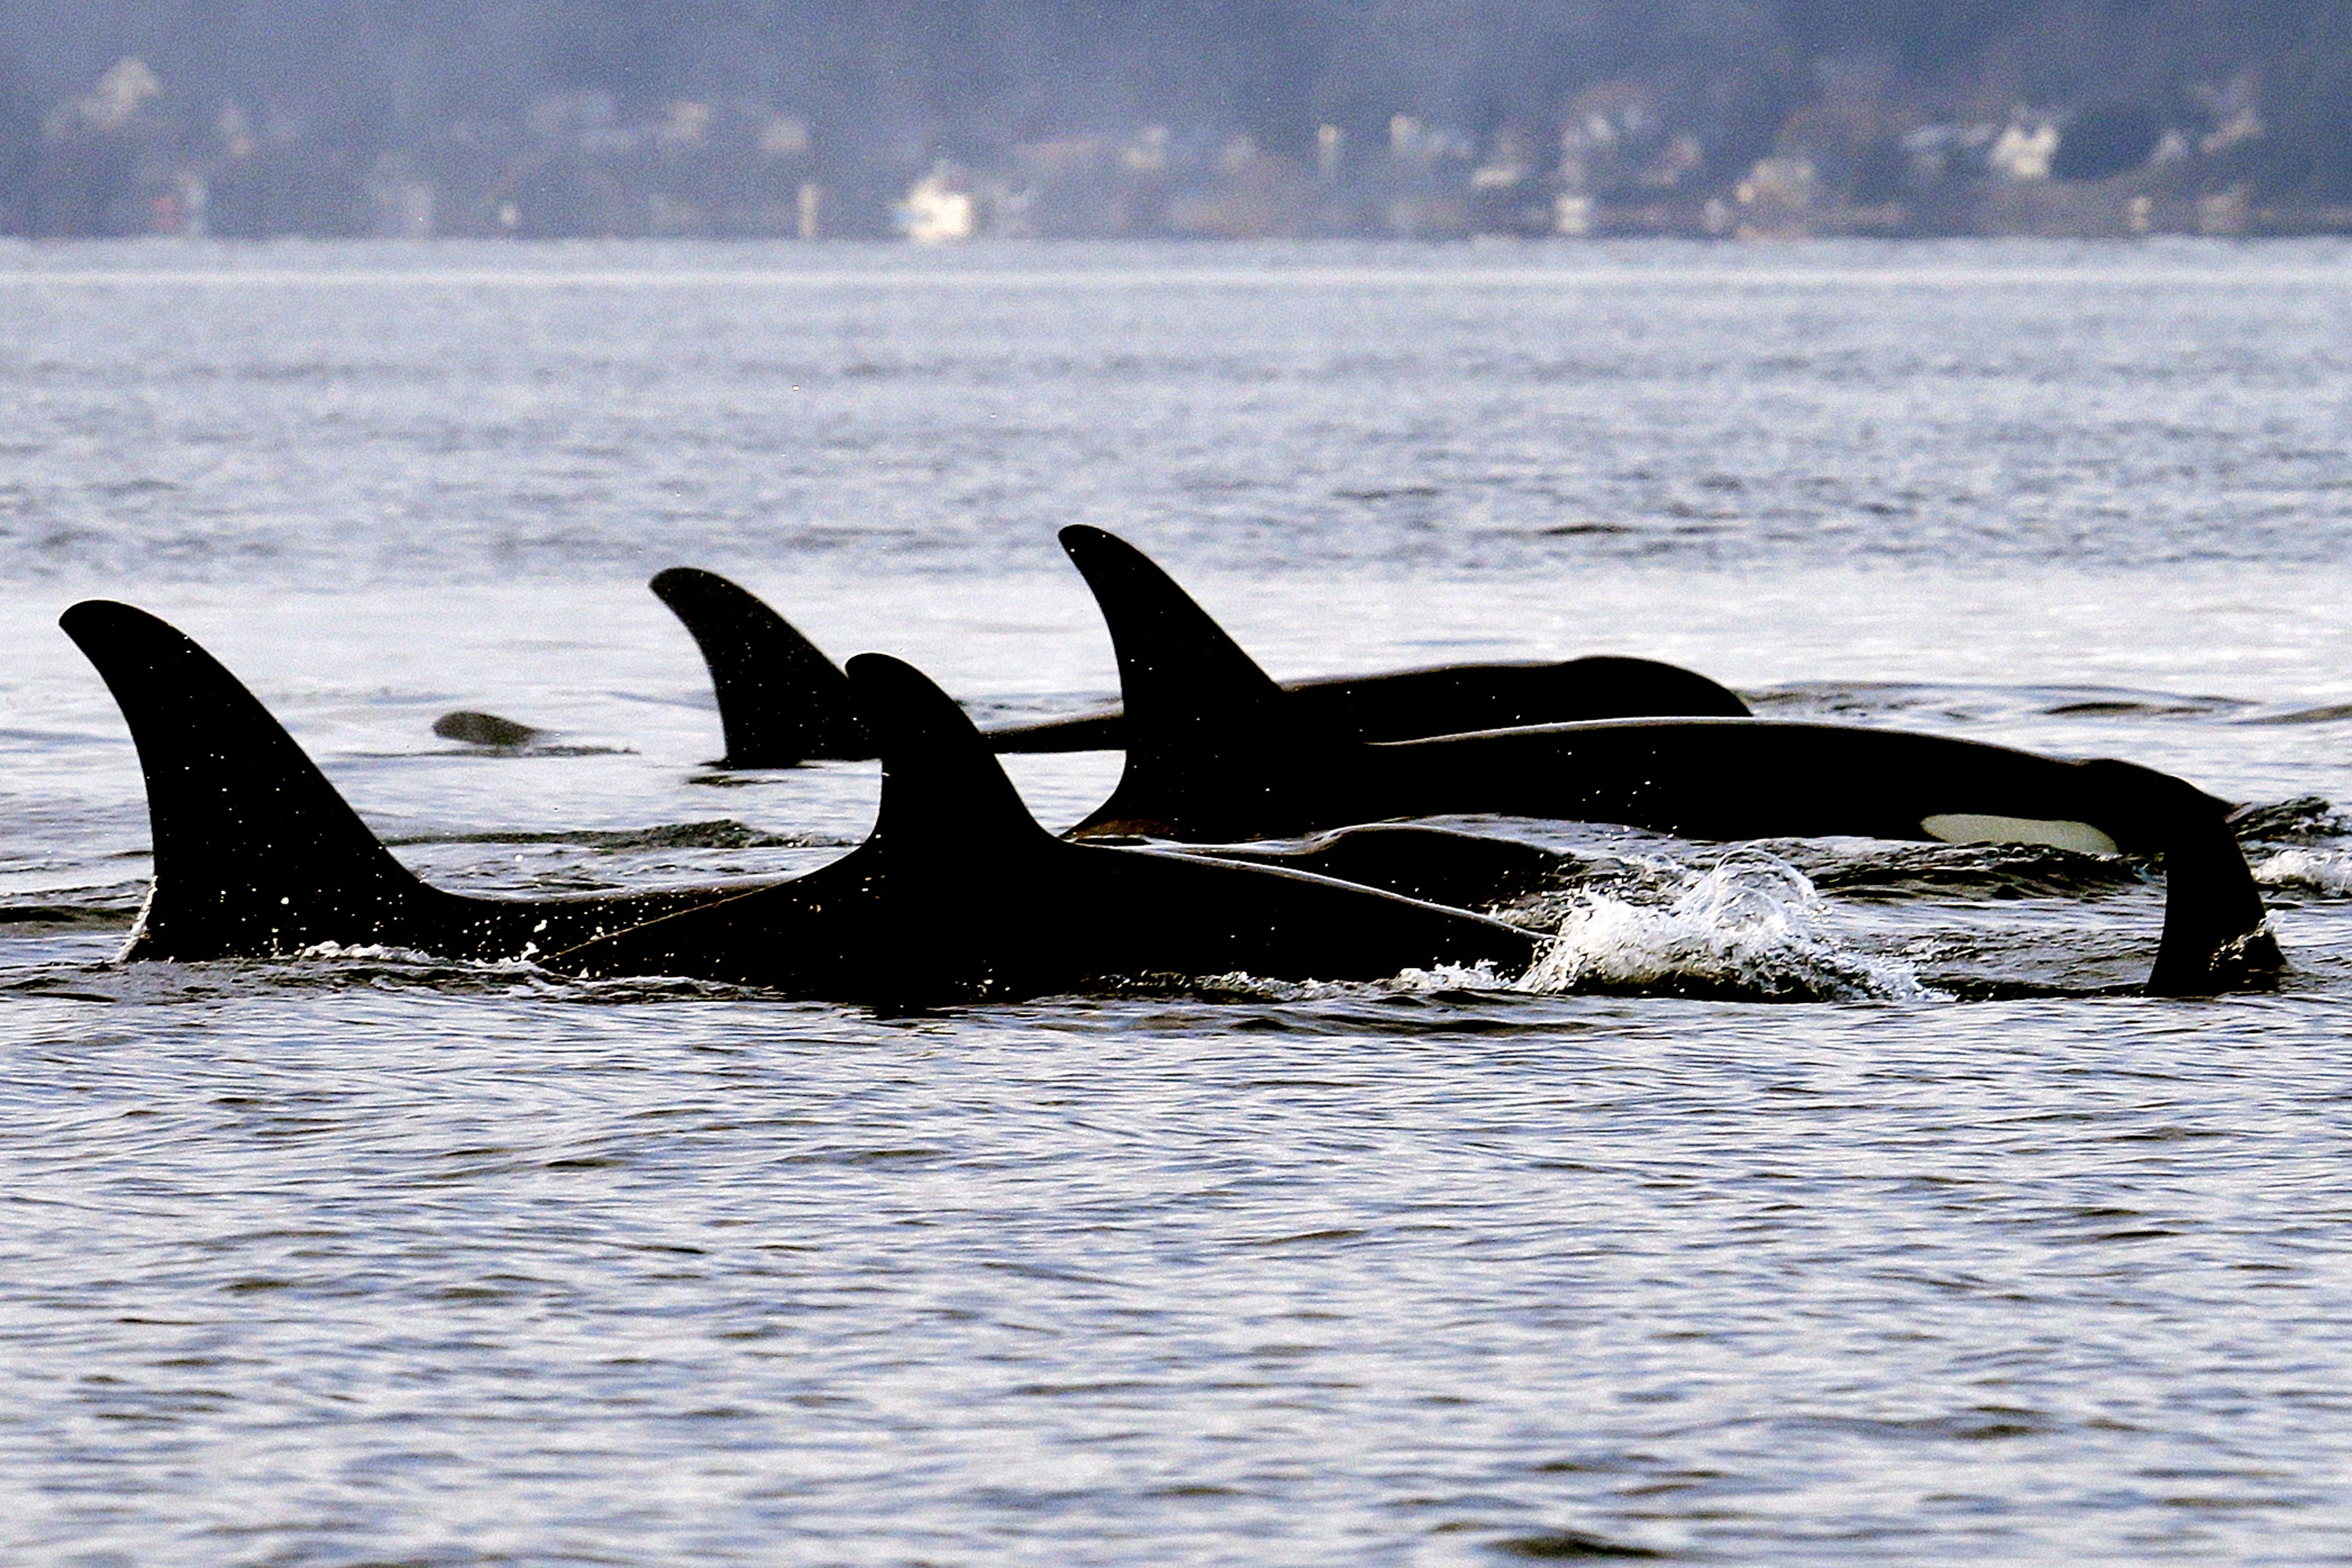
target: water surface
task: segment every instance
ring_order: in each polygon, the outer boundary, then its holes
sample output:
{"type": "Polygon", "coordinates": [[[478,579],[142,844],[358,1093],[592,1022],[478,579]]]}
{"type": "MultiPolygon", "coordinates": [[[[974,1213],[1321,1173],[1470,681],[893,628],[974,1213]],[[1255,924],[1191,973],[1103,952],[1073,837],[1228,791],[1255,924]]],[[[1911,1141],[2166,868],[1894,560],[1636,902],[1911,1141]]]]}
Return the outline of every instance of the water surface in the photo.
{"type": "MultiPolygon", "coordinates": [[[[385,959],[116,967],[148,840],[136,760],[103,689],[52,623],[79,596],[122,597],[171,617],[237,669],[407,860],[449,887],[532,893],[815,867],[871,822],[870,765],[727,774],[693,646],[641,584],[680,562],[736,574],[834,650],[908,657],[988,717],[1039,717],[1112,695],[1109,647],[1052,531],[1091,521],[1154,551],[1280,677],[1470,658],[1637,653],[1692,664],[1776,714],[1898,725],[2169,768],[2234,801],[2352,800],[2352,249],[2221,244],[1288,248],[185,246],[0,247],[0,977],[4,1554],[51,1563],[1492,1563],[1610,1553],[1722,1562],[2306,1562],[2340,1556],[2352,1522],[2352,1250],[2344,1244],[2352,853],[2318,807],[2252,844],[2293,969],[2276,992],[2190,1003],[2119,995],[2152,957],[2159,892],[2128,869],[2008,868],[1856,843],[1770,847],[1818,892],[1716,847],[1551,824],[1487,825],[1632,868],[1521,917],[1574,921],[1592,952],[1804,1003],[1240,983],[895,1018],[667,984],[582,987],[532,972],[385,959]],[[428,733],[454,707],[488,708],[556,731],[540,754],[478,755],[428,733]]],[[[1116,757],[1019,759],[1024,794],[1056,826],[1101,798],[1116,757]]]]}

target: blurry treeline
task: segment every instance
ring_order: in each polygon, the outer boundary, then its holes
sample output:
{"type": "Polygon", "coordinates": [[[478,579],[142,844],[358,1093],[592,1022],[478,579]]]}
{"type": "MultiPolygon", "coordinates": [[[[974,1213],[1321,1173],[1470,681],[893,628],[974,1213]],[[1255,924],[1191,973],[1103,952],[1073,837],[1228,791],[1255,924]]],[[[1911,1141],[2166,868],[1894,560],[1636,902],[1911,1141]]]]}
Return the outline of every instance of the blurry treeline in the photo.
{"type": "Polygon", "coordinates": [[[23,234],[719,234],[827,235],[1120,234],[2122,231],[2352,227],[2352,0],[0,0],[0,230],[23,234]]]}

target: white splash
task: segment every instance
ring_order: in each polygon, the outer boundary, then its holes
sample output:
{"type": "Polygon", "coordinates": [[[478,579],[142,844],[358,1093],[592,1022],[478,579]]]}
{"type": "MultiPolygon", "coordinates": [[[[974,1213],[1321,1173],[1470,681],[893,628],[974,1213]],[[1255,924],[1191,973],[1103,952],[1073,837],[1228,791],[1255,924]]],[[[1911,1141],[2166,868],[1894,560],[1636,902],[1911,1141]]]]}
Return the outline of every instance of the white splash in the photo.
{"type": "Polygon", "coordinates": [[[1349,994],[1363,988],[1359,984],[1315,980],[1296,981],[1256,975],[1243,970],[1196,977],[1192,983],[1210,994],[1277,1002],[1317,1001],[1349,994]]]}
{"type": "Polygon", "coordinates": [[[1401,972],[1392,983],[1395,989],[1413,993],[1446,993],[1465,991],[1509,991],[1516,986],[1497,974],[1491,961],[1482,961],[1474,965],[1443,964],[1425,968],[1408,968],[1401,972]]]}
{"type": "Polygon", "coordinates": [[[344,944],[337,941],[330,940],[299,948],[291,956],[297,960],[346,960],[428,964],[442,962],[431,954],[415,950],[378,943],[344,944]]]}
{"type": "Polygon", "coordinates": [[[1809,880],[1792,866],[1760,850],[1729,854],[1711,870],[1686,876],[1678,898],[1668,907],[1628,903],[1602,893],[1586,892],[1564,918],[1557,941],[1518,984],[1523,990],[1557,993],[1604,987],[1664,986],[1679,981],[1696,988],[1764,998],[1857,999],[1867,998],[1927,999],[1942,995],[1923,984],[1909,963],[1843,947],[1823,929],[1826,908],[1809,880]]]}
{"type": "Polygon", "coordinates": [[[2251,868],[2255,882],[2265,886],[2305,889],[2333,896],[2352,895],[2352,853],[2292,847],[2277,852],[2251,868]]]}

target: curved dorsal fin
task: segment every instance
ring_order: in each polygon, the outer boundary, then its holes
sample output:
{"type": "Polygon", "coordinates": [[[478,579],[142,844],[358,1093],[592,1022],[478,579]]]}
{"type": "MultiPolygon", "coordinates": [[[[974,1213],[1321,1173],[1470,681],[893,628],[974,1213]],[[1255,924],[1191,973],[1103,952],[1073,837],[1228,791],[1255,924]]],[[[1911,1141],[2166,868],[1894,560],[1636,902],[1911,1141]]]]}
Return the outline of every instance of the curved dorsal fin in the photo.
{"type": "Polygon", "coordinates": [[[810,640],[756,595],[715,573],[683,567],[666,570],[652,578],[649,587],[688,629],[701,650],[717,694],[726,746],[722,766],[740,768],[792,765],[808,758],[869,758],[875,752],[851,705],[848,679],[810,640]]]}
{"type": "Polygon", "coordinates": [[[847,682],[856,711],[877,743],[883,765],[882,791],[873,841],[891,850],[909,847],[927,856],[953,856],[1029,842],[1054,842],[1030,812],[968,715],[951,698],[913,667],[888,656],[868,653],[848,660],[847,682]]]}
{"type": "Polygon", "coordinates": [[[1267,795],[1285,752],[1325,738],[1320,727],[1169,576],[1139,551],[1101,529],[1075,525],[1060,531],[1059,539],[1097,599],[1113,640],[1122,688],[1125,763],[1118,787],[1075,832],[1163,834],[1171,837],[1235,837],[1223,830],[1244,801],[1252,804],[1245,818],[1254,825],[1269,819],[1267,795]]]}
{"type": "Polygon", "coordinates": [[[153,891],[124,956],[193,961],[270,952],[290,953],[323,941],[401,943],[423,905],[439,899],[391,855],[286,731],[238,680],[194,641],[155,616],[121,603],[86,600],[64,612],[59,625],[100,670],[131,727],[145,781],[155,854],[153,891]]]}
{"type": "Polygon", "coordinates": [[[1138,727],[1156,731],[1189,725],[1223,725],[1238,712],[1278,707],[1284,691],[1184,590],[1141,552],[1101,529],[1074,524],[1060,531],[1058,539],[1097,599],[1113,642],[1120,679],[1129,745],[1135,746],[1138,727]]]}

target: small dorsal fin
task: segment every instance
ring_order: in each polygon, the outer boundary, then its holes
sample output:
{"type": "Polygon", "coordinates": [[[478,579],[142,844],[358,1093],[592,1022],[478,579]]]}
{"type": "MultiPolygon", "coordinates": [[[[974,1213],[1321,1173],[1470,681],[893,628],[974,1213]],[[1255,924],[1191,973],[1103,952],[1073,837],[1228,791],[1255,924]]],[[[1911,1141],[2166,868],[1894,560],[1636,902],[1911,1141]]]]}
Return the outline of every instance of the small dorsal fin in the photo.
{"type": "Polygon", "coordinates": [[[666,570],[651,579],[650,588],[689,630],[702,652],[717,694],[726,746],[725,767],[789,766],[809,758],[865,758],[875,752],[851,705],[847,678],[812,642],[761,599],[726,578],[707,571],[683,567],[666,570]]]}
{"type": "Polygon", "coordinates": [[[154,849],[154,888],[125,957],[197,960],[259,952],[292,952],[322,941],[399,942],[418,907],[437,898],[389,853],[291,738],[240,682],[192,639],[146,612],[110,601],[85,601],[65,611],[59,624],[100,670],[131,729],[145,781],[154,849]]]}
{"type": "Polygon", "coordinates": [[[967,713],[914,667],[887,656],[868,653],[849,659],[846,677],[856,711],[877,742],[883,766],[882,794],[873,839],[892,849],[913,847],[929,856],[1053,839],[1036,822],[967,713]]]}

